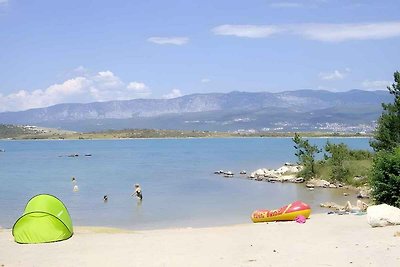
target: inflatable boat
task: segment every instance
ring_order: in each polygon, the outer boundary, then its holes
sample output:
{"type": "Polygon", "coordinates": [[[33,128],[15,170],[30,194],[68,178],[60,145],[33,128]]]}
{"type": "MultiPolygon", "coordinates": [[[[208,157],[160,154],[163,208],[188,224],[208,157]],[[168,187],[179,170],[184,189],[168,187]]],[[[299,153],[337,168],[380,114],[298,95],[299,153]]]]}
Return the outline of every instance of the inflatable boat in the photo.
{"type": "Polygon", "coordinates": [[[260,222],[283,221],[295,220],[297,216],[301,215],[307,218],[311,215],[311,210],[310,206],[300,201],[297,201],[292,203],[278,209],[274,210],[257,210],[252,213],[251,218],[254,223],[260,222]]]}

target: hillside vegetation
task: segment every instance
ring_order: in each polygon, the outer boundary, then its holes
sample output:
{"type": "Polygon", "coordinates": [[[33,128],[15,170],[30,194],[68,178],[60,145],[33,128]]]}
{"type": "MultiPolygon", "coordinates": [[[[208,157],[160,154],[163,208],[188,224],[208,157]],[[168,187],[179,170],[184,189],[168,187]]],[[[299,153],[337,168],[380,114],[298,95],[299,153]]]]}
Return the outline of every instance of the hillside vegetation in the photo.
{"type": "Polygon", "coordinates": [[[293,138],[296,150],[295,154],[298,158],[299,163],[305,167],[303,169],[298,175],[307,179],[316,178],[326,180],[335,183],[344,183],[358,186],[367,183],[371,167],[374,154],[367,150],[354,150],[349,148],[346,144],[342,143],[338,144],[327,142],[323,149],[311,144],[309,140],[302,138],[297,132],[293,138]],[[322,160],[316,160],[316,155],[323,152],[324,152],[324,156],[322,160]]]}

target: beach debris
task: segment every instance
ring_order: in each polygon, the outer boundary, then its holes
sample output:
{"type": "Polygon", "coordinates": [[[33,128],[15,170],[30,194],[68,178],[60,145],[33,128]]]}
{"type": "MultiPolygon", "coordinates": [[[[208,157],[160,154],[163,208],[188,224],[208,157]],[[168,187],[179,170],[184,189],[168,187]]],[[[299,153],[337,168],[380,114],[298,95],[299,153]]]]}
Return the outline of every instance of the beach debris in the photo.
{"type": "Polygon", "coordinates": [[[306,221],[306,217],[302,216],[304,215],[300,215],[296,217],[295,220],[297,223],[304,224],[306,221]]]}
{"type": "Polygon", "coordinates": [[[367,210],[367,220],[369,224],[373,227],[381,227],[391,225],[400,225],[400,209],[386,204],[379,204],[381,205],[376,205],[368,207],[367,210]]]}
{"type": "Polygon", "coordinates": [[[348,196],[348,193],[346,192],[343,193],[344,196],[348,196]]]}
{"type": "Polygon", "coordinates": [[[310,183],[307,183],[306,186],[307,188],[311,188],[314,189],[315,185],[310,183]]]}

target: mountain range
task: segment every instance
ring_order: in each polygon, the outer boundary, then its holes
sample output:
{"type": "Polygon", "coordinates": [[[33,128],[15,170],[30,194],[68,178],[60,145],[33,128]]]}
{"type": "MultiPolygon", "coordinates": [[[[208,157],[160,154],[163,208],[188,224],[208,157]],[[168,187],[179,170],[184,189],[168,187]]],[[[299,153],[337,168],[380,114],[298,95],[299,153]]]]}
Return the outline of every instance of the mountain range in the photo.
{"type": "Polygon", "coordinates": [[[374,91],[352,90],[345,92],[334,92],[322,90],[298,90],[275,93],[267,92],[242,92],[193,94],[171,99],[140,99],[87,103],[83,104],[71,103],[60,104],[44,108],[39,108],[15,112],[0,112],[0,124],[26,124],[80,131],[95,131],[111,129],[142,128],[223,131],[257,131],[261,130],[278,131],[313,131],[317,130],[336,131],[368,131],[373,129],[374,123],[382,112],[381,103],[393,102],[393,97],[386,91],[374,91]]]}

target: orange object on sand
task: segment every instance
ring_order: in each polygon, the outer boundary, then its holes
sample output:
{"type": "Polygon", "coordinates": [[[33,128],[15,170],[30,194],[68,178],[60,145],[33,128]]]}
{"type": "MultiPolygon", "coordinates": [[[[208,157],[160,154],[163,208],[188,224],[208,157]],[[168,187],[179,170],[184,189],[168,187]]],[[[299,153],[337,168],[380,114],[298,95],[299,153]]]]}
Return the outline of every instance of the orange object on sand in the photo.
{"type": "Polygon", "coordinates": [[[254,223],[261,222],[282,221],[295,220],[297,216],[301,215],[308,219],[311,213],[311,209],[309,205],[300,201],[297,201],[292,203],[278,209],[274,210],[257,210],[252,213],[251,218],[254,223]]]}

